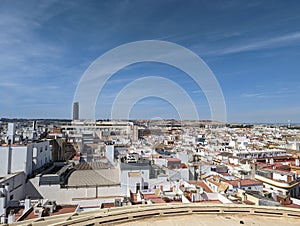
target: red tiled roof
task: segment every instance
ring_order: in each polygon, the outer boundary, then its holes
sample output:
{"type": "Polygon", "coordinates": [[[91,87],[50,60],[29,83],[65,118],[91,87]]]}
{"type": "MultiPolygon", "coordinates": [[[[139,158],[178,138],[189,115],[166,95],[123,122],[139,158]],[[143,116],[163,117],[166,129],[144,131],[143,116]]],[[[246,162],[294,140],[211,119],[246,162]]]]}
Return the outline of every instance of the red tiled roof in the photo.
{"type": "Polygon", "coordinates": [[[191,181],[187,183],[195,185],[197,185],[203,188],[204,191],[208,193],[213,193],[213,191],[207,186],[205,182],[201,181],[191,181]]]}
{"type": "Polygon", "coordinates": [[[101,206],[101,208],[108,208],[115,207],[115,203],[103,203],[101,206]]]}
{"type": "Polygon", "coordinates": [[[221,183],[217,181],[212,178],[211,178],[206,181],[208,181],[213,184],[217,186],[220,186],[221,184],[221,183]]]}
{"type": "Polygon", "coordinates": [[[234,204],[239,204],[241,203],[235,200],[232,200],[230,201],[234,204]]]}
{"type": "MultiPolygon", "coordinates": [[[[53,217],[53,215],[57,215],[67,213],[71,213],[75,212],[75,211],[77,207],[76,205],[69,205],[65,206],[57,206],[57,207],[56,211],[51,214],[53,217]]],[[[37,218],[39,217],[34,214],[34,210],[32,207],[32,210],[24,220],[32,219],[37,218]]]]}
{"type": "Polygon", "coordinates": [[[165,202],[161,197],[154,194],[143,194],[144,198],[144,199],[149,200],[150,200],[154,203],[165,203],[165,202]]]}
{"type": "Polygon", "coordinates": [[[255,205],[255,203],[248,200],[245,200],[244,203],[248,205],[255,205]]]}
{"type": "Polygon", "coordinates": [[[167,158],[167,161],[170,162],[181,162],[181,160],[177,158],[167,158]]]}
{"type": "Polygon", "coordinates": [[[300,205],[294,204],[290,204],[288,205],[282,205],[282,207],[295,208],[300,208],[300,205]]]}
{"type": "Polygon", "coordinates": [[[230,184],[234,187],[238,187],[238,182],[241,182],[241,186],[243,187],[250,186],[258,185],[262,185],[264,184],[260,181],[252,179],[243,179],[239,180],[227,180],[226,182],[230,184]]]}

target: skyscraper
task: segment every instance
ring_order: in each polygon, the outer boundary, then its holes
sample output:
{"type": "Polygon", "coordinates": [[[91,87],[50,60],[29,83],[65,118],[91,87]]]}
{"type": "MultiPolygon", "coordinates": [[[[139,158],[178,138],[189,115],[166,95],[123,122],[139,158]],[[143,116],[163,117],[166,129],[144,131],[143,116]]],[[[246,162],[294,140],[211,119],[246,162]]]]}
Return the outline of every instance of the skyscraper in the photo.
{"type": "Polygon", "coordinates": [[[73,105],[73,120],[79,120],[79,102],[74,102],[73,105]]]}

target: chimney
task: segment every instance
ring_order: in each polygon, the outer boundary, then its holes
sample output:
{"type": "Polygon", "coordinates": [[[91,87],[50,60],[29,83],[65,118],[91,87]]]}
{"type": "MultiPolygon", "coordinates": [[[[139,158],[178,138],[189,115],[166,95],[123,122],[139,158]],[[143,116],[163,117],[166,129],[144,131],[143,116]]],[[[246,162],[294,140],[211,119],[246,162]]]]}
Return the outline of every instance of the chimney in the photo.
{"type": "Polygon", "coordinates": [[[298,166],[299,166],[299,158],[296,158],[295,161],[295,165],[298,166]]]}
{"type": "Polygon", "coordinates": [[[5,186],[5,190],[6,194],[5,194],[7,198],[7,202],[9,199],[9,183],[6,183],[5,186]]]}
{"type": "Polygon", "coordinates": [[[4,191],[4,186],[2,185],[0,185],[2,189],[2,191],[0,193],[0,215],[4,215],[5,218],[6,212],[6,197],[4,191]]]}
{"type": "Polygon", "coordinates": [[[5,186],[2,184],[0,184],[0,195],[1,193],[5,194],[5,186]]]}
{"type": "Polygon", "coordinates": [[[240,190],[241,186],[241,181],[239,179],[238,183],[238,187],[240,190]]]}
{"type": "Polygon", "coordinates": [[[274,163],[274,159],[272,157],[270,160],[270,164],[273,165],[274,163]]]}
{"type": "Polygon", "coordinates": [[[13,223],[15,220],[15,214],[13,210],[11,210],[8,216],[8,224],[13,223]]]}
{"type": "Polygon", "coordinates": [[[268,159],[266,157],[265,162],[266,160],[266,164],[268,164],[268,159]]]}
{"type": "Polygon", "coordinates": [[[3,215],[1,215],[0,222],[2,224],[6,224],[6,217],[3,213],[3,215]]]}
{"type": "Polygon", "coordinates": [[[24,209],[24,213],[28,211],[30,209],[31,205],[31,199],[29,195],[27,195],[24,202],[24,207],[25,207],[24,209]]]}
{"type": "Polygon", "coordinates": [[[32,131],[36,131],[36,121],[34,120],[32,124],[32,131]]]}

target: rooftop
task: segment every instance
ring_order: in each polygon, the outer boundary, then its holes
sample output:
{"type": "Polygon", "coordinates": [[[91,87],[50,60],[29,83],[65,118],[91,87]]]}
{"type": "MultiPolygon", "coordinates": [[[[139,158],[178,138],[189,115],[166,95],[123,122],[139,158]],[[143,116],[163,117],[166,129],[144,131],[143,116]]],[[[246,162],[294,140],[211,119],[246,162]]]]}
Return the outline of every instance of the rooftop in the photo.
{"type": "Polygon", "coordinates": [[[112,167],[109,163],[97,162],[81,162],[76,165],[73,167],[77,170],[94,170],[103,169],[107,169],[112,167]]]}
{"type": "Polygon", "coordinates": [[[95,186],[106,186],[119,185],[119,173],[118,169],[102,169],[98,170],[77,170],[73,172],[70,176],[68,180],[68,186],[76,187],[95,186]]]}
{"type": "Polygon", "coordinates": [[[194,185],[202,187],[205,192],[209,193],[213,193],[213,191],[209,188],[205,182],[201,181],[190,181],[187,183],[194,185]]]}
{"type": "Polygon", "coordinates": [[[234,187],[238,187],[238,183],[240,182],[241,187],[253,186],[258,185],[262,185],[264,184],[260,181],[252,179],[242,179],[238,180],[231,180],[225,181],[230,184],[234,187]]]}
{"type": "MultiPolygon", "coordinates": [[[[51,215],[52,216],[63,214],[70,213],[74,213],[77,208],[77,205],[66,205],[60,206],[61,205],[57,206],[56,212],[55,210],[51,215]]],[[[34,219],[38,218],[38,216],[34,214],[34,210],[32,207],[31,211],[24,220],[27,220],[34,219]]]]}

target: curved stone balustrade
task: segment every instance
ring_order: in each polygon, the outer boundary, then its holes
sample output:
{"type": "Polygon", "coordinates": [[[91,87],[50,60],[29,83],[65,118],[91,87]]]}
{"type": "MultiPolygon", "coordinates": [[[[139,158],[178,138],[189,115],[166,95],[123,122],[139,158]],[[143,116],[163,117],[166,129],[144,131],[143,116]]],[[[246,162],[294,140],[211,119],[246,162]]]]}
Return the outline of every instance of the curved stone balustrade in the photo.
{"type": "Polygon", "coordinates": [[[228,215],[259,216],[264,216],[273,217],[275,224],[277,218],[295,219],[300,226],[300,210],[298,209],[275,207],[249,206],[245,205],[221,204],[189,203],[191,204],[166,204],[142,205],[102,209],[78,213],[57,215],[58,216],[53,216],[13,223],[9,225],[30,225],[34,226],[47,225],[57,226],[80,225],[116,225],[122,223],[152,218],[153,220],[165,217],[177,217],[181,215],[219,215],[228,215]]]}

